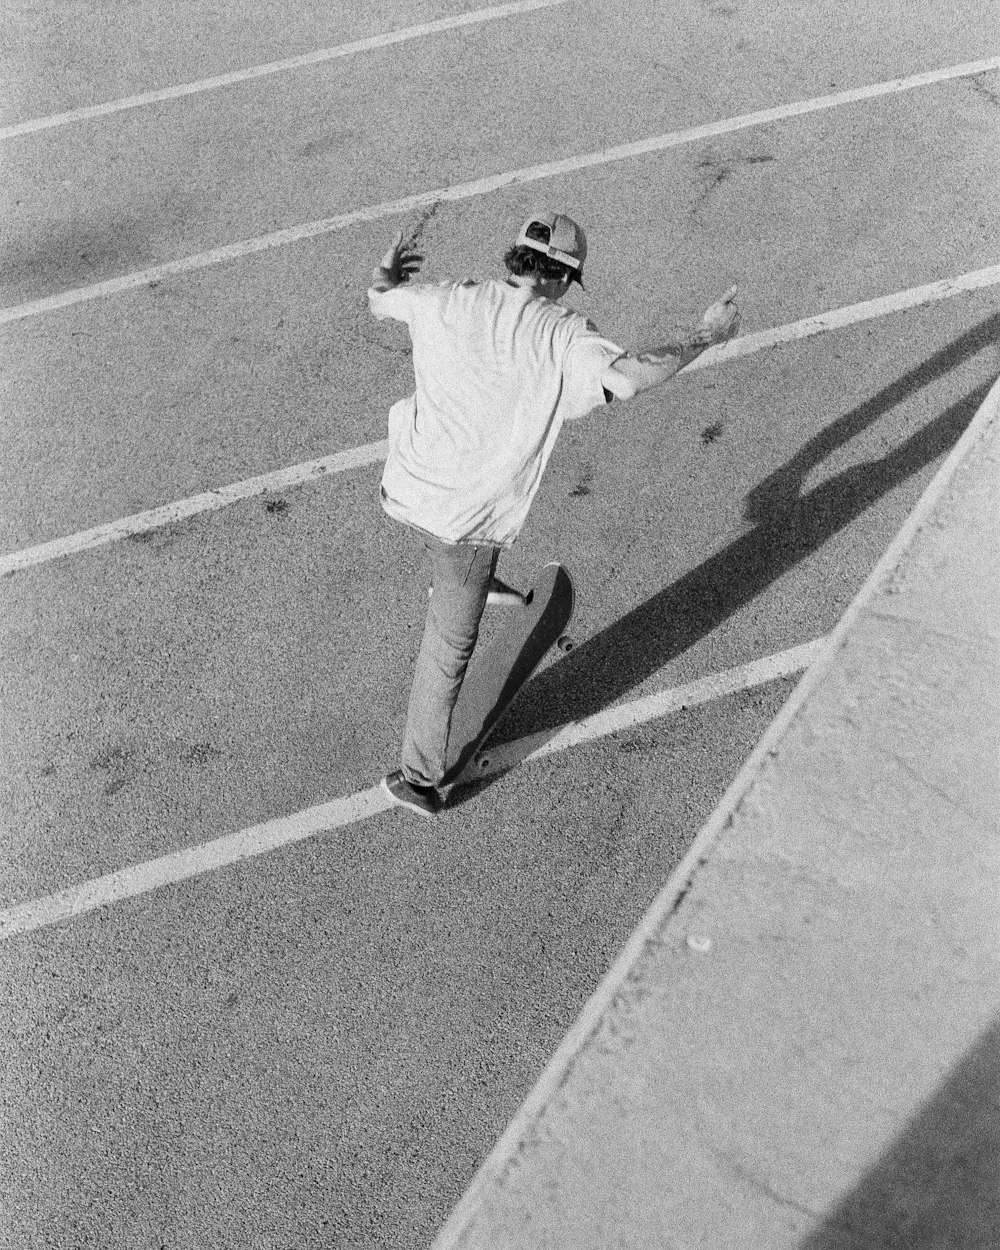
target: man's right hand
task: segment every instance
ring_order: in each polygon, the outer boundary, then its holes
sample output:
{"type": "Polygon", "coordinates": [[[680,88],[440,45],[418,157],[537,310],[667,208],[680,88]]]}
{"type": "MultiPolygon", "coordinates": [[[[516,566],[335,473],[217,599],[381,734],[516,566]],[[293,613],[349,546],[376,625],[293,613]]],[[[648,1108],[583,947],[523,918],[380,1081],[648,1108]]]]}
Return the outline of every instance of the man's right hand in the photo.
{"type": "Polygon", "coordinates": [[[602,376],[602,387],[617,398],[627,400],[668,380],[690,364],[709,347],[728,341],[737,333],[740,322],[740,312],[736,304],[737,289],[735,285],[706,311],[698,327],[665,344],[657,350],[636,355],[627,353],[612,364],[602,376]]]}

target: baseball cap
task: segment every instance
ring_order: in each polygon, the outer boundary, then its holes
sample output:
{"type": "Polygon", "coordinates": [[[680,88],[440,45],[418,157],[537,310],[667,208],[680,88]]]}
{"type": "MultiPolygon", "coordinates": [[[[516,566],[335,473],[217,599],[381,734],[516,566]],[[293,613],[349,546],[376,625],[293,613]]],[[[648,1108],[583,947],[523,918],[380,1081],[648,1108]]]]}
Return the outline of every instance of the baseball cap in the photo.
{"type": "Polygon", "coordinates": [[[571,268],[577,281],[582,285],[582,267],[587,254],[586,237],[581,227],[569,216],[540,209],[533,212],[524,223],[517,240],[517,245],[523,245],[540,252],[571,268]],[[548,233],[548,242],[528,236],[533,226],[542,226],[548,233]]]}

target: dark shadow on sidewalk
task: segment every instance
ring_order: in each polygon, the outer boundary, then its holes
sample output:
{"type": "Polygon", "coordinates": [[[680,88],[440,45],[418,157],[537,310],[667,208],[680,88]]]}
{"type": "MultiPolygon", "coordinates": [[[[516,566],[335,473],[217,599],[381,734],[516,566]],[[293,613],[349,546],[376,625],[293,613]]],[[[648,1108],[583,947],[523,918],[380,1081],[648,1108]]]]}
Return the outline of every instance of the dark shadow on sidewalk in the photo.
{"type": "Polygon", "coordinates": [[[858,1185],[800,1244],[799,1250],[943,1250],[946,1246],[964,1250],[995,1250],[1000,1244],[1000,1023],[994,1023],[858,1185]]]}
{"type": "Polygon", "coordinates": [[[531,681],[497,735],[497,743],[555,729],[564,723],[591,715],[614,703],[721,624],[898,485],[953,448],[988,393],[989,383],[976,388],[882,458],[851,467],[803,496],[800,488],[813,467],[908,397],[1000,339],[1000,315],[993,315],[812,438],[800,452],[748,494],[745,515],[756,524],[753,529],[583,644],[531,681]]]}

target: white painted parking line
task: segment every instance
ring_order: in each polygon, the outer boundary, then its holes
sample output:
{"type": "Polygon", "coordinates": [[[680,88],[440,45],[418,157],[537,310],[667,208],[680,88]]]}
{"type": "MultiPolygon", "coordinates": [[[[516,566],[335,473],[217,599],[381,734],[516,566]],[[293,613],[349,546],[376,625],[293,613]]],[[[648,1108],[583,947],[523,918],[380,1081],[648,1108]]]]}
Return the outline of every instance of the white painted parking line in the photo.
{"type": "Polygon", "coordinates": [[[0,324],[13,322],[81,303],[118,294],[175,276],[314,238],[357,225],[407,213],[431,205],[485,195],[505,187],[524,184],[657,152],[702,139],[972,75],[1000,68],[1000,56],[772,108],[573,157],[518,169],[373,205],[336,216],[294,226],[263,236],[241,241],[83,287],[69,289],[47,297],[0,309],[0,324]]]}
{"type": "Polygon", "coordinates": [[[684,372],[694,371],[722,361],[741,357],[782,344],[798,341],[837,329],[925,306],[964,293],[1000,285],[1000,263],[959,275],[839,308],[768,330],[753,333],[736,339],[722,346],[710,349],[694,360],[684,372]]]}
{"type": "Polygon", "coordinates": [[[0,558],[0,577],[73,554],[77,554],[181,521],[192,516],[224,508],[244,499],[282,490],[385,459],[388,451],[387,440],[374,443],[247,479],[39,545],[0,558]]]}
{"type": "Polygon", "coordinates": [[[50,896],[14,907],[0,914],[0,940],[33,930],[206,873],[218,868],[262,855],[281,846],[300,841],[315,835],[364,820],[389,806],[389,802],[377,787],[310,808],[296,814],[264,823],[66,888],[50,896]]]}
{"type": "Polygon", "coordinates": [[[447,17],[295,56],[178,85],[146,92],[98,104],[27,120],[0,128],[0,141],[63,126],[155,103],[165,102],[273,75],[319,64],[454,29],[565,4],[570,0],[518,0],[514,2],[447,17]]]}
{"type": "MultiPolygon", "coordinates": [[[[369,789],[105,875],[0,912],[0,941],[26,933],[264,854],[275,849],[363,821],[390,808],[390,802],[377,786],[369,789]]],[[[540,758],[691,707],[801,671],[817,658],[826,639],[821,638],[772,656],[700,679],[684,686],[621,705],[566,726],[537,744],[532,740],[505,744],[494,752],[489,776],[516,760],[540,758]]]]}
{"type": "MultiPolygon", "coordinates": [[[[386,439],[319,459],[267,473],[80,532],[20,550],[0,557],[0,577],[147,532],[204,512],[217,510],[248,498],[295,487],[313,480],[384,460],[388,449],[386,439]]],[[[826,312],[782,326],[746,335],[702,354],[685,371],[693,371],[777,346],[887,315],[917,308],[969,291],[1000,285],[1000,264],[826,312]]]]}
{"type": "Polygon", "coordinates": [[[816,657],[825,640],[821,638],[748,664],[719,672],[680,687],[656,693],[628,703],[616,706],[561,728],[556,732],[545,732],[511,743],[505,743],[486,752],[488,762],[481,772],[483,776],[494,775],[520,761],[534,760],[621,731],[630,730],[643,723],[799,672],[807,668],[816,657]]]}

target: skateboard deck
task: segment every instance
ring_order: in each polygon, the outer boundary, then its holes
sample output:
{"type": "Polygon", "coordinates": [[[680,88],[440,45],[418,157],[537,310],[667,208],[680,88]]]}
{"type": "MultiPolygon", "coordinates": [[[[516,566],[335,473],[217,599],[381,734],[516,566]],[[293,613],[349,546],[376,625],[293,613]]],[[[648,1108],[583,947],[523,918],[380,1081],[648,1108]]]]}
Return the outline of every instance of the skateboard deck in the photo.
{"type": "Polygon", "coordinates": [[[543,567],[524,606],[506,609],[502,630],[485,648],[474,651],[453,713],[446,772],[441,784],[443,788],[465,785],[484,775],[488,761],[479,753],[495,727],[551,647],[557,644],[562,651],[569,651],[573,644],[565,632],[572,618],[574,607],[574,590],[569,574],[561,564],[551,563],[543,567]]]}

